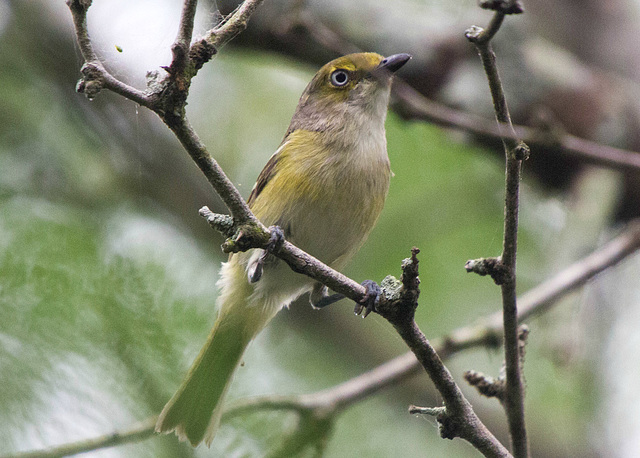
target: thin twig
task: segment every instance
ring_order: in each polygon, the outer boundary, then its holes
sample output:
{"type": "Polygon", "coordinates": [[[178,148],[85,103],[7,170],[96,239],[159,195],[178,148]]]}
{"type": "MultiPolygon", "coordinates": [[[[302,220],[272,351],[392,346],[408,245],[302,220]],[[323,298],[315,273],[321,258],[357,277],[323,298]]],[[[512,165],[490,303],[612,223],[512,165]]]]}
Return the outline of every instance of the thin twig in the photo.
{"type": "Polygon", "coordinates": [[[171,65],[167,70],[171,75],[178,76],[182,76],[189,62],[189,50],[192,38],[195,21],[195,17],[197,6],[197,0],[185,0],[183,6],[178,32],[175,41],[171,47],[173,58],[171,65]]]}
{"type": "Polygon", "coordinates": [[[66,4],[69,8],[72,14],[76,35],[76,39],[85,62],[95,62],[99,60],[94,50],[88,33],[87,24],[87,10],[91,5],[91,1],[83,0],[67,0],[66,4]]]}
{"type": "MultiPolygon", "coordinates": [[[[504,395],[504,406],[508,421],[513,453],[515,457],[524,458],[529,456],[529,451],[524,410],[524,386],[522,378],[522,367],[519,355],[517,299],[516,292],[516,265],[519,201],[519,190],[522,160],[527,156],[518,151],[529,151],[527,147],[510,137],[501,136],[504,145],[506,161],[504,235],[502,254],[500,260],[502,276],[501,285],[503,308],[504,341],[506,376],[504,395]]],[[[505,13],[498,7],[487,31],[475,26],[466,31],[466,37],[477,47],[489,84],[498,125],[513,135],[514,132],[491,41],[497,32],[504,19],[505,13]]]]}
{"type": "Polygon", "coordinates": [[[222,22],[221,24],[205,34],[205,39],[217,48],[221,47],[240,33],[246,29],[250,17],[257,8],[264,0],[245,0],[232,14],[230,18],[222,22]]]}
{"type": "Polygon", "coordinates": [[[78,85],[77,90],[86,94],[88,98],[93,98],[101,89],[106,88],[141,105],[149,108],[153,105],[152,100],[147,94],[132,87],[118,80],[109,73],[103,66],[93,48],[89,35],[87,27],[87,11],[92,2],[88,0],[68,0],[67,4],[71,12],[78,45],[81,53],[85,62],[82,71],[84,77],[78,85]]]}
{"type": "Polygon", "coordinates": [[[69,443],[40,450],[16,453],[2,456],[2,458],[56,458],[79,454],[115,446],[137,442],[148,439],[153,436],[157,417],[154,416],[132,427],[125,431],[116,431],[108,434],[85,440],[69,443]]]}
{"type": "Polygon", "coordinates": [[[197,0],[185,0],[182,11],[178,33],[174,45],[183,45],[188,47],[191,42],[194,28],[197,5],[197,0]]]}

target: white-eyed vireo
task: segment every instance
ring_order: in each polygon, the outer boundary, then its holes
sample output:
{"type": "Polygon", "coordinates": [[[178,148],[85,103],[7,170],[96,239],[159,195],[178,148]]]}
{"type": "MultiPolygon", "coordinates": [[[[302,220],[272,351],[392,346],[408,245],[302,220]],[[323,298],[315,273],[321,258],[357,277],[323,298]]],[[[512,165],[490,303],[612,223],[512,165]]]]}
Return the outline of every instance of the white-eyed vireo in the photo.
{"type": "MultiPolygon", "coordinates": [[[[385,58],[377,53],[357,53],[335,59],[322,67],[305,89],[281,145],[262,170],[248,200],[251,210],[266,225],[279,226],[289,241],[336,269],[341,269],[360,247],[375,224],[382,209],[389,188],[390,170],[384,127],[393,73],[410,59],[409,54],[398,54],[385,58]]],[[[327,296],[327,289],[306,276],[294,273],[284,262],[257,249],[232,255],[221,268],[218,317],[205,345],[196,359],[179,389],[163,409],[155,426],[158,432],[176,432],[180,439],[197,446],[203,439],[210,445],[220,421],[222,400],[247,345],[281,309],[303,293],[311,292],[311,305],[319,306],[329,304],[335,296],[327,296]]]]}

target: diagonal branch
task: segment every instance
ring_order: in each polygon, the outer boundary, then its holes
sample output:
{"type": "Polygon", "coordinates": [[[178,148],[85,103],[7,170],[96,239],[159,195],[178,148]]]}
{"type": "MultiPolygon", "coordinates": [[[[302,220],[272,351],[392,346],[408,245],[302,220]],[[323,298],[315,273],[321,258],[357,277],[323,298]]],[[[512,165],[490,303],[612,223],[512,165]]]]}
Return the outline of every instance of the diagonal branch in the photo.
{"type": "MultiPolygon", "coordinates": [[[[303,274],[326,285],[334,291],[356,302],[360,301],[365,297],[366,291],[364,287],[350,278],[323,263],[311,255],[285,240],[279,250],[272,250],[272,254],[286,262],[293,271],[303,274]]],[[[269,240],[268,232],[255,234],[251,232],[253,228],[249,225],[243,226],[233,234],[236,228],[234,223],[225,218],[225,215],[215,214],[206,206],[200,209],[200,215],[205,218],[212,228],[217,230],[227,237],[232,237],[223,244],[223,252],[235,252],[253,248],[264,248],[269,240]]]]}
{"type": "Polygon", "coordinates": [[[265,0],[245,0],[232,14],[230,18],[226,19],[219,25],[210,31],[205,35],[205,39],[218,47],[222,46],[233,39],[233,38],[246,29],[249,19],[256,9],[265,0]]]}
{"type": "Polygon", "coordinates": [[[268,240],[268,234],[266,228],[256,219],[239,192],[207,149],[188,121],[186,117],[179,117],[167,124],[192,159],[200,169],[215,191],[227,206],[233,217],[236,225],[240,225],[250,223],[257,226],[262,230],[265,244],[268,240]]]}
{"type": "Polygon", "coordinates": [[[415,321],[415,311],[418,305],[419,287],[417,248],[413,248],[411,258],[405,260],[402,264],[401,286],[396,294],[390,294],[392,299],[381,302],[376,311],[393,326],[427,373],[442,397],[444,406],[435,410],[438,423],[441,437],[451,439],[458,437],[467,441],[485,456],[494,457],[506,457],[511,456],[506,449],[485,426],[478,417],[433,346],[419,328],[415,321]]]}
{"type": "Polygon", "coordinates": [[[555,136],[550,132],[530,127],[515,124],[512,131],[504,129],[483,117],[451,108],[428,99],[409,85],[398,78],[394,83],[392,90],[400,103],[394,107],[404,118],[424,120],[444,127],[448,127],[468,132],[481,139],[500,139],[509,138],[516,141],[521,139],[532,147],[549,149],[551,154],[555,153],[567,155],[599,165],[614,169],[639,173],[640,169],[640,153],[601,144],[565,133],[561,135],[555,136]]]}

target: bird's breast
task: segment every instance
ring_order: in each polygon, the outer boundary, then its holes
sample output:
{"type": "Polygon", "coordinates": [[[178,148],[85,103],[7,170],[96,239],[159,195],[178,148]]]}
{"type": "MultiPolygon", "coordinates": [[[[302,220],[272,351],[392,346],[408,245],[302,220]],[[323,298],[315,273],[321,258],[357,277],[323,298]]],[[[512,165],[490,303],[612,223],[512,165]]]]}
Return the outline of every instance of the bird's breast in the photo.
{"type": "Polygon", "coordinates": [[[284,229],[290,241],[326,263],[341,267],[358,249],[373,227],[383,207],[389,185],[390,172],[384,130],[377,132],[369,131],[365,138],[351,138],[355,141],[339,142],[329,140],[324,133],[306,131],[293,133],[280,154],[276,172],[255,203],[254,212],[266,224],[278,224],[284,229]]]}

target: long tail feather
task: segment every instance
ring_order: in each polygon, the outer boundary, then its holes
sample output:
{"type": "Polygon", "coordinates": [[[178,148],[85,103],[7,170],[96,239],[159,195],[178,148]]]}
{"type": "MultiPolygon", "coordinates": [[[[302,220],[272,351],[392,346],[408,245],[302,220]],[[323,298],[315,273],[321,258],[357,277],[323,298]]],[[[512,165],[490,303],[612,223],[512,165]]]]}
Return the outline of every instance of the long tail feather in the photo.
{"type": "Polygon", "coordinates": [[[181,440],[187,440],[194,446],[202,441],[207,431],[216,429],[219,421],[220,402],[227,391],[227,387],[248,343],[242,336],[243,332],[242,323],[237,323],[233,316],[227,316],[225,321],[218,320],[211,333],[205,346],[201,351],[181,386],[164,408],[158,419],[155,431],[162,432],[170,432],[174,430],[181,440]]]}
{"type": "Polygon", "coordinates": [[[168,433],[175,431],[180,440],[188,441],[195,446],[204,440],[209,445],[213,439],[219,423],[222,411],[222,402],[236,368],[239,364],[245,349],[254,336],[261,330],[272,317],[274,313],[266,313],[263,304],[251,302],[250,297],[252,290],[246,279],[245,270],[236,262],[231,261],[225,264],[222,270],[220,282],[223,286],[220,297],[220,311],[215,324],[205,344],[178,390],[165,406],[158,419],[155,432],[168,433]]]}

